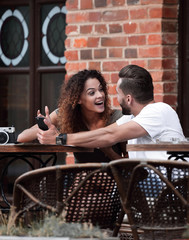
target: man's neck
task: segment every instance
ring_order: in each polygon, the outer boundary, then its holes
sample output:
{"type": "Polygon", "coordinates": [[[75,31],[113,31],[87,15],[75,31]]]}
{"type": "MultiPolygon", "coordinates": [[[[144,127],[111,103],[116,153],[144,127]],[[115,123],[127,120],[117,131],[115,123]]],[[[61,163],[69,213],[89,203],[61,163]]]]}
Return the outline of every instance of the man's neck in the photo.
{"type": "Polygon", "coordinates": [[[153,100],[147,103],[143,104],[142,104],[135,102],[135,104],[132,110],[132,114],[135,116],[136,116],[140,113],[143,108],[150,104],[155,103],[155,101],[153,100]]]}

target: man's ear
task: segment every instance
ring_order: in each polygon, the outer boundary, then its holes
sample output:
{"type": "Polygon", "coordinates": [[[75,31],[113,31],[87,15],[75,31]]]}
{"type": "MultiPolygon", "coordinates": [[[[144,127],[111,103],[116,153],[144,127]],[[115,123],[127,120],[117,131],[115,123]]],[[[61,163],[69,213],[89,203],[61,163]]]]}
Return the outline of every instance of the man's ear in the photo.
{"type": "Polygon", "coordinates": [[[127,104],[131,104],[132,100],[132,96],[129,94],[127,94],[126,99],[127,104]]]}
{"type": "Polygon", "coordinates": [[[82,104],[82,101],[80,100],[79,99],[78,104],[82,104]]]}

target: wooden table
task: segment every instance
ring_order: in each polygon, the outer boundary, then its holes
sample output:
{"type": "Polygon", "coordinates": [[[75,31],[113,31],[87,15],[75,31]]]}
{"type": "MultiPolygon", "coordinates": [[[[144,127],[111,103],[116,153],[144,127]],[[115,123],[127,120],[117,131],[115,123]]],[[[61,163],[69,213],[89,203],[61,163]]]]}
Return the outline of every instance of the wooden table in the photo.
{"type": "Polygon", "coordinates": [[[10,206],[10,203],[8,199],[5,195],[5,189],[4,191],[5,183],[5,178],[7,174],[8,170],[10,170],[10,165],[18,160],[20,161],[20,160],[27,164],[29,166],[29,170],[31,170],[35,169],[37,164],[37,167],[45,167],[49,165],[49,164],[54,165],[56,164],[57,158],[57,153],[68,152],[93,152],[93,149],[72,146],[52,145],[44,145],[36,143],[20,143],[18,144],[14,144],[0,145],[0,162],[1,164],[3,160],[3,166],[1,170],[0,171],[0,187],[1,195],[3,202],[3,206],[1,203],[0,206],[1,210],[9,210],[10,206]]]}
{"type": "Polygon", "coordinates": [[[68,152],[91,152],[94,150],[92,149],[81,147],[70,146],[54,145],[44,145],[36,143],[20,143],[18,144],[14,144],[0,145],[0,154],[3,153],[49,153],[68,152]]]}
{"type": "Polygon", "coordinates": [[[189,152],[189,142],[170,143],[167,142],[160,142],[162,143],[142,144],[127,144],[126,146],[126,150],[129,151],[159,151],[176,152],[189,152]]]}
{"type": "Polygon", "coordinates": [[[126,147],[126,151],[166,151],[168,155],[169,155],[168,160],[179,160],[188,161],[189,157],[189,141],[184,142],[175,143],[169,142],[164,142],[148,144],[127,144],[126,147]]]}

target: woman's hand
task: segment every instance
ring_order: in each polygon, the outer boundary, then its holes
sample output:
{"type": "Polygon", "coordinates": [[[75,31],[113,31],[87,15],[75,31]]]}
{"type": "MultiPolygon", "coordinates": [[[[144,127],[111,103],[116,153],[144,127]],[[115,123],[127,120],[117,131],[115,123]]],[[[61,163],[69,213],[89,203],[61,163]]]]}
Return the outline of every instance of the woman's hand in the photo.
{"type": "Polygon", "coordinates": [[[38,141],[42,144],[56,144],[56,138],[59,134],[58,130],[57,129],[54,124],[49,123],[46,119],[44,120],[49,129],[45,131],[44,131],[40,129],[38,129],[37,137],[38,141]]]}
{"type": "MultiPolygon", "coordinates": [[[[42,144],[56,144],[56,138],[59,134],[59,132],[57,128],[56,128],[54,124],[52,124],[51,119],[49,115],[49,110],[47,106],[45,108],[45,113],[46,115],[44,121],[47,126],[48,126],[48,130],[44,131],[40,129],[38,129],[37,137],[38,141],[42,144]]],[[[38,116],[42,116],[39,110],[38,109],[38,113],[37,111],[38,116]]]]}

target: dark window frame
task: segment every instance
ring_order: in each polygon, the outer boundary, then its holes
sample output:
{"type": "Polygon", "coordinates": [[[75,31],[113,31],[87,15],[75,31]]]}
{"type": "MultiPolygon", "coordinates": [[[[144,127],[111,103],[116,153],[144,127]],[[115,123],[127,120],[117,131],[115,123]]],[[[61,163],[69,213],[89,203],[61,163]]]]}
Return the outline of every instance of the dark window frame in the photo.
{"type": "Polygon", "coordinates": [[[35,122],[36,109],[40,109],[42,100],[41,99],[41,79],[43,73],[66,73],[65,66],[56,66],[48,67],[50,66],[45,67],[40,65],[41,41],[40,17],[40,6],[43,4],[61,4],[61,5],[65,4],[66,0],[16,0],[18,1],[12,0],[1,0],[0,6],[14,6],[25,5],[29,6],[30,10],[30,18],[29,27],[30,31],[28,39],[30,48],[30,52],[29,59],[30,64],[29,67],[0,67],[0,73],[3,74],[18,74],[18,73],[22,74],[26,73],[29,74],[30,84],[30,96],[29,103],[30,101],[29,118],[29,125],[33,125],[35,122]]]}
{"type": "Polygon", "coordinates": [[[179,70],[178,75],[179,79],[178,84],[178,110],[177,108],[178,113],[184,132],[185,136],[189,136],[189,114],[188,110],[189,100],[189,18],[188,14],[189,10],[189,1],[187,0],[180,0],[179,3],[179,30],[178,28],[179,34],[179,49],[178,53],[179,61],[179,70]]]}

